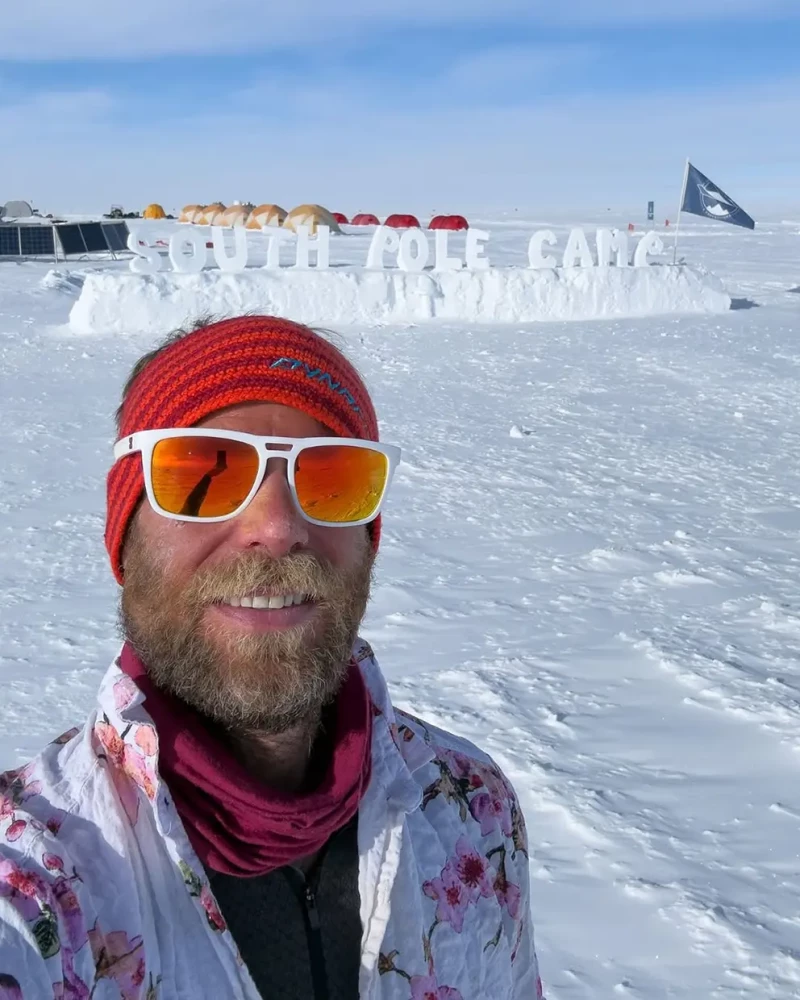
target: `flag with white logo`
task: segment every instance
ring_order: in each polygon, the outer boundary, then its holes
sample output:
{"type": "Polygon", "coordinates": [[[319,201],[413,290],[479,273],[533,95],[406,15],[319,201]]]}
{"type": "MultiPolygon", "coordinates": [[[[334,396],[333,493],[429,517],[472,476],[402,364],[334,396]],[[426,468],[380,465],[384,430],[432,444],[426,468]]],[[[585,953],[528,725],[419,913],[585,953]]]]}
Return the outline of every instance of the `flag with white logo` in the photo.
{"type": "Polygon", "coordinates": [[[690,163],[687,166],[687,172],[681,209],[682,211],[750,229],[755,229],[755,222],[732,198],[690,163]]]}

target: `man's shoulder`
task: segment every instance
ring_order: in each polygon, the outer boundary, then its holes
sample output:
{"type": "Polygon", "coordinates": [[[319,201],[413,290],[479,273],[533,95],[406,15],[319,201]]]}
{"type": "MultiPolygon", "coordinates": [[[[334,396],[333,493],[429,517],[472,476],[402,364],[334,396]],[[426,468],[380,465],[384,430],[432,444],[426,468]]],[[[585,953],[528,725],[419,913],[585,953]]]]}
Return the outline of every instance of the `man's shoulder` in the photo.
{"type": "Polygon", "coordinates": [[[371,647],[365,640],[358,638],[353,652],[354,658],[360,665],[371,693],[375,713],[395,719],[390,728],[394,739],[406,759],[412,766],[425,756],[439,760],[454,755],[481,766],[501,772],[491,756],[468,739],[446,730],[406,710],[399,708],[392,702],[385,679],[378,665],[371,647]],[[423,745],[428,749],[427,755],[420,753],[423,745]]]}
{"type": "Polygon", "coordinates": [[[409,733],[425,742],[437,756],[457,754],[484,766],[497,767],[491,756],[469,740],[452,732],[439,727],[405,710],[395,709],[398,732],[401,738],[409,739],[411,737],[403,734],[409,733]]]}
{"type": "Polygon", "coordinates": [[[411,713],[399,709],[395,711],[398,741],[422,740],[432,755],[431,763],[445,779],[451,779],[466,791],[473,791],[479,788],[488,789],[496,798],[504,798],[516,803],[517,796],[511,782],[495,759],[488,753],[466,738],[439,727],[411,713]]]}
{"type": "Polygon", "coordinates": [[[27,763],[0,773],[0,851],[12,844],[15,851],[25,851],[31,840],[47,835],[58,836],[66,816],[81,814],[84,789],[99,763],[91,748],[91,729],[88,725],[71,729],[55,738],[27,763]]]}
{"type": "Polygon", "coordinates": [[[124,838],[108,769],[103,765],[94,731],[93,715],[82,728],[69,730],[47,745],[29,762],[0,774],[0,945],[4,971],[12,981],[25,983],[25,996],[45,996],[44,983],[53,984],[51,990],[78,984],[86,990],[80,996],[94,995],[95,954],[103,939],[97,928],[103,899],[112,906],[119,895],[115,881],[122,870],[121,885],[125,884],[124,838]]]}
{"type": "Polygon", "coordinates": [[[476,826],[475,835],[484,838],[500,834],[511,841],[512,857],[527,858],[527,836],[524,819],[515,789],[497,762],[486,752],[467,739],[443,729],[405,711],[396,710],[396,739],[401,747],[407,743],[409,758],[413,757],[412,745],[419,740],[428,750],[428,765],[414,772],[422,787],[422,812],[428,814],[434,824],[442,809],[456,809],[462,824],[474,819],[476,826]]]}

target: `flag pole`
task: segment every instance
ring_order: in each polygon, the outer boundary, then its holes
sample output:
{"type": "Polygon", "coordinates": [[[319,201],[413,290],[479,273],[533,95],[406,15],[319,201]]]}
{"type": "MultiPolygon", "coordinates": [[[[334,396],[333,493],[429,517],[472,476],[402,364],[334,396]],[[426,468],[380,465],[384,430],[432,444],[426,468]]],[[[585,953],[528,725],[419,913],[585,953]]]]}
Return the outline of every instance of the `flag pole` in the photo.
{"type": "Polygon", "coordinates": [[[685,167],[685,171],[679,206],[675,235],[673,261],[673,265],[677,264],[678,246],[678,241],[682,211],[685,199],[689,173],[690,160],[687,156],[685,167]]]}

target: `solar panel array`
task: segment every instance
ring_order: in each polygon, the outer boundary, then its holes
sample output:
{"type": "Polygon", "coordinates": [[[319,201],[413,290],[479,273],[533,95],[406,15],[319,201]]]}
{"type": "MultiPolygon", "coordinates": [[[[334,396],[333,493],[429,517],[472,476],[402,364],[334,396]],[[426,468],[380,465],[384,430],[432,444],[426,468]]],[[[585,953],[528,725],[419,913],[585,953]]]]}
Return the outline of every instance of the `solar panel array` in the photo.
{"type": "Polygon", "coordinates": [[[118,253],[126,250],[129,231],[127,223],[123,222],[96,222],[46,225],[0,224],[0,258],[10,258],[46,256],[55,257],[58,251],[65,256],[82,256],[92,253],[118,253]]]}
{"type": "Polygon", "coordinates": [[[102,226],[105,235],[109,250],[116,252],[124,251],[128,249],[127,244],[129,230],[126,223],[103,223],[102,226]]]}
{"type": "Polygon", "coordinates": [[[4,226],[0,225],[0,257],[17,257],[21,256],[20,247],[20,235],[18,226],[4,226]]]}
{"type": "Polygon", "coordinates": [[[49,226],[32,225],[32,226],[19,226],[20,242],[20,248],[22,256],[49,256],[55,253],[54,235],[53,228],[49,226]]]}
{"type": "Polygon", "coordinates": [[[86,246],[86,251],[90,253],[99,252],[104,252],[108,250],[106,238],[100,223],[83,223],[79,227],[86,246]]]}
{"type": "Polygon", "coordinates": [[[78,224],[63,224],[54,227],[58,235],[59,242],[62,250],[65,255],[82,255],[87,253],[87,249],[81,231],[82,227],[78,224]]]}

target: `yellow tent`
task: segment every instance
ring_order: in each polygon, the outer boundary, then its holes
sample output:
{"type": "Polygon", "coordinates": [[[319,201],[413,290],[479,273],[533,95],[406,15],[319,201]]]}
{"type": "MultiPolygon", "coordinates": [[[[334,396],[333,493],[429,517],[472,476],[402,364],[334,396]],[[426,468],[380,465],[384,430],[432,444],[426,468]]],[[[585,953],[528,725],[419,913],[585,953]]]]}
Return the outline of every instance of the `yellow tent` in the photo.
{"type": "Polygon", "coordinates": [[[225,210],[225,206],[218,202],[204,207],[199,217],[195,220],[198,224],[205,225],[221,225],[221,218],[225,210]]]}
{"type": "Polygon", "coordinates": [[[217,225],[232,227],[241,227],[245,226],[254,207],[252,204],[247,203],[229,206],[222,215],[221,220],[217,222],[217,225]]]}
{"type": "Polygon", "coordinates": [[[341,228],[329,211],[320,205],[312,204],[303,204],[290,211],[283,223],[283,227],[295,231],[297,226],[308,226],[312,234],[316,233],[317,227],[321,225],[329,227],[333,233],[342,233],[341,228]]]}
{"type": "Polygon", "coordinates": [[[194,223],[203,213],[203,207],[195,204],[185,205],[181,212],[178,221],[182,223],[194,223]]]}
{"type": "Polygon", "coordinates": [[[286,211],[278,205],[265,203],[252,210],[246,224],[248,229],[258,229],[273,226],[281,227],[287,215],[286,211]]]}
{"type": "Polygon", "coordinates": [[[146,219],[165,219],[166,214],[162,206],[156,203],[149,204],[144,211],[143,216],[146,219]]]}

